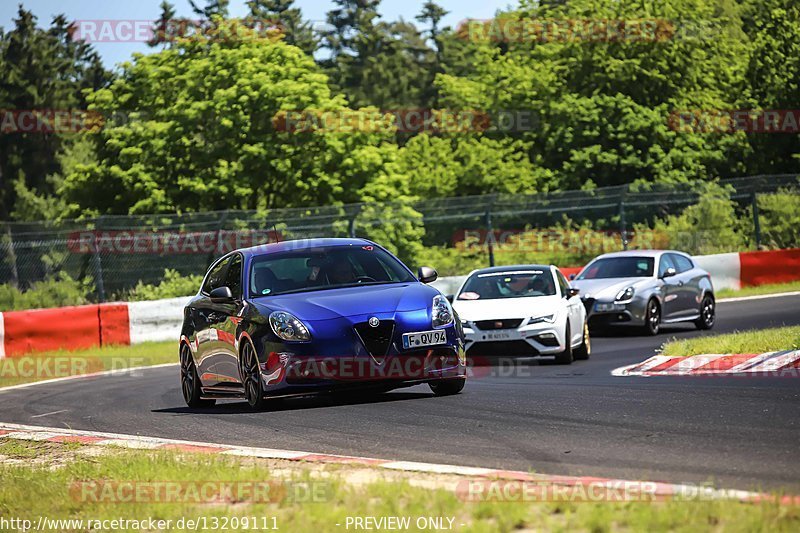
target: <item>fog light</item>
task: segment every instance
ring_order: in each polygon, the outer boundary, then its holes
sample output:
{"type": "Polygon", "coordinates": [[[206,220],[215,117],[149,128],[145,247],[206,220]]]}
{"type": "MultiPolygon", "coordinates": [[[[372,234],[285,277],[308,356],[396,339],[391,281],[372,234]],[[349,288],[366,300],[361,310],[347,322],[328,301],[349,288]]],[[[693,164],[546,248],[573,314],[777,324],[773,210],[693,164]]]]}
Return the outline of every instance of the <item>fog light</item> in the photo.
{"type": "Polygon", "coordinates": [[[544,333],[536,336],[535,338],[537,341],[546,346],[558,346],[558,342],[556,336],[552,333],[544,333]]]}

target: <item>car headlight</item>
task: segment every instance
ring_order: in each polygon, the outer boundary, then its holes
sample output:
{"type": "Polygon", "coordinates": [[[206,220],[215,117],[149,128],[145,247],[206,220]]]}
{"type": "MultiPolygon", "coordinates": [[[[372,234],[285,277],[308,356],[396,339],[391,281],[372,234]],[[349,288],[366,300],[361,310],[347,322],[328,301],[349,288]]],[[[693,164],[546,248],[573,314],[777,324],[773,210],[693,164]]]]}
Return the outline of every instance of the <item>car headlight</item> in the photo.
{"type": "Polygon", "coordinates": [[[454,318],[454,314],[451,306],[448,300],[443,295],[438,295],[433,298],[432,309],[432,327],[436,328],[446,326],[452,323],[454,318]]]}
{"type": "Polygon", "coordinates": [[[287,312],[281,311],[275,311],[269,315],[269,322],[274,333],[281,339],[289,341],[309,341],[311,337],[307,327],[297,318],[293,315],[287,312]]]}
{"type": "Polygon", "coordinates": [[[555,314],[551,314],[547,315],[532,317],[529,320],[529,324],[546,323],[555,323],[555,314]]]}
{"type": "Polygon", "coordinates": [[[630,302],[633,298],[635,292],[633,287],[627,287],[618,293],[615,298],[615,302],[620,303],[625,303],[630,302]]]}

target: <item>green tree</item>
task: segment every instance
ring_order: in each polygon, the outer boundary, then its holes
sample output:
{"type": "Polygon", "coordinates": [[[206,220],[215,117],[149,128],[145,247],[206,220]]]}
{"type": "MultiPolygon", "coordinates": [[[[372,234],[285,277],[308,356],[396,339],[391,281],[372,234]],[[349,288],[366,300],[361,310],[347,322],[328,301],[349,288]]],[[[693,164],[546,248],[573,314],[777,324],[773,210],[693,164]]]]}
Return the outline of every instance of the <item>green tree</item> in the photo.
{"type": "Polygon", "coordinates": [[[334,0],[337,7],[327,14],[327,22],[331,25],[331,29],[323,33],[324,44],[331,56],[321,62],[330,77],[334,88],[343,92],[354,107],[376,106],[382,109],[393,109],[423,106],[425,95],[426,65],[433,53],[414,25],[402,20],[390,23],[380,21],[378,11],[379,0],[334,0]]]}
{"type": "MultiPolygon", "coordinates": [[[[800,4],[792,0],[749,0],[744,13],[744,27],[754,47],[746,70],[751,105],[765,110],[796,110],[800,101],[800,4]]],[[[753,146],[753,157],[752,172],[769,173],[796,172],[800,166],[800,135],[782,133],[751,135],[749,140],[753,146]]]]}
{"type": "Polygon", "coordinates": [[[445,41],[442,37],[442,32],[450,28],[440,28],[440,22],[449,12],[431,0],[427,0],[423,6],[421,12],[414,18],[419,22],[427,24],[428,28],[424,33],[428,39],[432,42],[435,48],[435,53],[425,66],[427,73],[427,79],[425,85],[423,98],[424,102],[424,107],[436,107],[438,103],[437,98],[438,96],[434,82],[436,75],[443,72],[444,54],[445,41]]]}
{"type": "MultiPolygon", "coordinates": [[[[51,116],[53,111],[78,111],[86,108],[83,90],[99,88],[107,83],[111,75],[103,68],[99,57],[90,45],[72,40],[71,26],[63,15],[55,16],[49,29],[37,28],[36,18],[31,12],[20,7],[12,29],[2,35],[0,46],[0,105],[11,112],[3,118],[13,117],[14,111],[38,111],[45,117],[51,116]]],[[[61,171],[58,156],[70,134],[44,131],[20,132],[15,130],[12,120],[0,135],[0,220],[6,220],[14,209],[18,190],[34,190],[44,194],[53,192],[47,176],[61,171]]]]}
{"type": "MultiPolygon", "coordinates": [[[[356,131],[345,133],[323,130],[307,131],[293,126],[298,110],[327,110],[336,115],[348,112],[343,97],[331,95],[326,79],[312,59],[299,49],[283,42],[244,38],[181,41],[155,54],[135,56],[133,63],[124,63],[122,75],[109,87],[89,95],[90,107],[108,117],[125,116],[125,122],[113,123],[91,135],[99,158],[95,164],[80,165],[65,179],[61,193],[83,213],[140,213],[213,210],[237,208],[255,209],[326,204],[353,200],[368,177],[347,174],[348,163],[363,145],[377,145],[391,137],[391,131],[356,131]]],[[[224,26],[226,22],[216,18],[215,23],[224,26]]]]}
{"type": "MultiPolygon", "coordinates": [[[[702,183],[697,189],[698,202],[688,207],[679,215],[668,216],[663,220],[657,220],[653,227],[654,233],[666,235],[670,247],[688,252],[694,255],[701,255],[745,250],[747,239],[736,210],[736,206],[730,196],[732,191],[731,187],[723,187],[713,182],[702,183]]],[[[645,227],[636,227],[637,232],[647,231],[645,227]]]]}
{"type": "Polygon", "coordinates": [[[247,4],[249,9],[249,15],[256,22],[279,23],[286,42],[298,47],[311,56],[318,48],[318,41],[311,24],[303,19],[301,9],[294,7],[294,0],[249,0],[247,4]]]}
{"type": "Polygon", "coordinates": [[[530,162],[554,175],[554,188],[581,188],[644,181],[682,181],[694,178],[739,175],[745,171],[750,149],[744,134],[712,135],[682,131],[670,126],[670,113],[690,109],[733,109],[745,87],[744,72],[749,50],[737,10],[724,0],[670,0],[658,4],[622,3],[611,0],[577,0],[565,3],[522,2],[520,10],[501,14],[488,26],[475,25],[462,28],[458,35],[470,42],[462,48],[468,52],[473,65],[466,71],[456,55],[454,68],[449,67],[436,79],[441,102],[447,107],[490,110],[501,109],[525,109],[536,113],[536,128],[510,135],[524,140],[530,162]],[[636,20],[674,21],[677,26],[663,25],[650,28],[643,38],[595,38],[579,21],[636,20]],[[544,28],[541,34],[509,33],[508,28],[520,28],[521,21],[573,21],[572,35],[564,36],[544,28]],[[721,20],[713,33],[680,34],[676,31],[696,21],[721,20]]]}
{"type": "Polygon", "coordinates": [[[153,29],[153,37],[148,41],[148,45],[152,47],[169,44],[175,40],[179,35],[178,21],[175,17],[176,13],[173,5],[166,0],[162,0],[160,5],[161,13],[153,29]]]}

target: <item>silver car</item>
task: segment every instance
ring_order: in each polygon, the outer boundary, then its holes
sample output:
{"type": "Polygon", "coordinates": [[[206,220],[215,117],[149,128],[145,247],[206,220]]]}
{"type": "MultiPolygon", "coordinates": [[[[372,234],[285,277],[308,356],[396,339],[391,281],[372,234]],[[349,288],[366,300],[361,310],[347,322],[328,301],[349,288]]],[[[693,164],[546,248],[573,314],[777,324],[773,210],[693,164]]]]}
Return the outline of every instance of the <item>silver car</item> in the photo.
{"type": "Polygon", "coordinates": [[[647,334],[656,335],[661,325],[683,322],[692,322],[700,329],[711,329],[715,320],[715,299],[710,274],[697,266],[689,255],[675,251],[651,250],[634,250],[601,255],[589,263],[572,281],[572,287],[579,289],[587,314],[590,326],[607,325],[625,325],[641,327],[647,334]]]}

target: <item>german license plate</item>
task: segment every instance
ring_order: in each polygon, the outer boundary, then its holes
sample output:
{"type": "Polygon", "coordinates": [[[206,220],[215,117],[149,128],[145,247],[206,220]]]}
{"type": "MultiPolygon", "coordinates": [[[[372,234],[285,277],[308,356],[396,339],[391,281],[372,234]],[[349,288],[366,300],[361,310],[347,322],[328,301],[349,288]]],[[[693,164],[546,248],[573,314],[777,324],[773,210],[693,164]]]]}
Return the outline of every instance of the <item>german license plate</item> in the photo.
{"type": "Polygon", "coordinates": [[[430,331],[403,334],[402,339],[403,346],[405,349],[421,347],[444,344],[447,342],[445,330],[432,330],[430,331]]]}
{"type": "Polygon", "coordinates": [[[519,334],[515,331],[503,331],[501,332],[490,332],[485,334],[485,338],[488,340],[492,340],[496,341],[501,340],[509,340],[513,338],[519,338],[519,334]]]}

